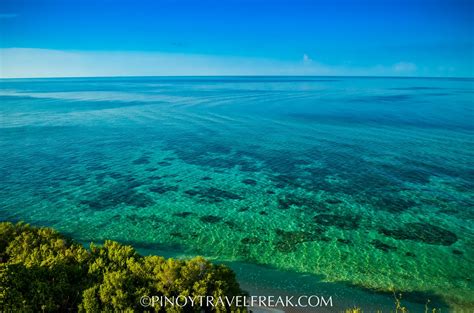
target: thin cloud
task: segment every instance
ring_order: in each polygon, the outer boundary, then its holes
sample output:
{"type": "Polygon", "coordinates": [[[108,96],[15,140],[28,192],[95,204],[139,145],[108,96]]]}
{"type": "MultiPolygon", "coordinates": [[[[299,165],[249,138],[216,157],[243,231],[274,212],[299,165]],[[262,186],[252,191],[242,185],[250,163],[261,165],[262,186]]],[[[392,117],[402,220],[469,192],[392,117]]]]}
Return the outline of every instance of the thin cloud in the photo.
{"type": "Polygon", "coordinates": [[[208,76],[231,75],[299,75],[330,76],[399,76],[420,74],[414,63],[404,62],[388,65],[378,65],[361,67],[342,65],[329,65],[320,63],[304,54],[303,59],[291,61],[262,58],[236,57],[209,55],[149,52],[115,51],[70,51],[29,48],[0,48],[0,78],[66,77],[130,76],[208,76]]]}

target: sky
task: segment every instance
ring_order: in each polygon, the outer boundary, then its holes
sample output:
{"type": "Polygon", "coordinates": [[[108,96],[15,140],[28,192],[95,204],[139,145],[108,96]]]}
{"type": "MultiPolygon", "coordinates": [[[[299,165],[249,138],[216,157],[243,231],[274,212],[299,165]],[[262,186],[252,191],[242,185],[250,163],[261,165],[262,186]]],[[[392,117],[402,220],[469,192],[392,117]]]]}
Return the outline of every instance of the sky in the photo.
{"type": "Polygon", "coordinates": [[[474,49],[474,0],[261,0],[153,0],[0,0],[0,77],[126,76],[163,75],[303,75],[473,77],[474,49]]]}

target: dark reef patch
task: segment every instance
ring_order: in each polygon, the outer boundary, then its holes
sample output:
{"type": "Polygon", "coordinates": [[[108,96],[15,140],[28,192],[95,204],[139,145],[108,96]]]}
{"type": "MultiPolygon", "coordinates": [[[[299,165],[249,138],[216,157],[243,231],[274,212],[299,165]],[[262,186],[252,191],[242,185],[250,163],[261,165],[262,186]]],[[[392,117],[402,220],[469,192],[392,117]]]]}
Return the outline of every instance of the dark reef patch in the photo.
{"type": "Polygon", "coordinates": [[[255,180],[251,179],[245,179],[241,182],[247,185],[255,186],[258,183],[255,180]]]}
{"type": "Polygon", "coordinates": [[[256,237],[246,237],[242,239],[241,242],[242,243],[247,245],[248,244],[257,244],[261,242],[261,239],[260,239],[256,237]]]}
{"type": "MultiPolygon", "coordinates": [[[[443,166],[439,164],[431,162],[427,160],[420,159],[416,160],[410,159],[405,159],[401,158],[400,160],[402,163],[402,168],[409,168],[417,170],[418,172],[431,173],[437,173],[443,175],[457,177],[465,177],[466,173],[468,176],[470,172],[462,169],[458,169],[447,166],[443,166]]],[[[429,183],[429,177],[427,173],[428,179],[429,183]]],[[[472,179],[472,175],[471,176],[472,179]]]]}
{"type": "Polygon", "coordinates": [[[196,187],[190,190],[186,190],[185,192],[188,196],[197,197],[201,201],[211,203],[216,203],[221,202],[225,200],[240,200],[244,199],[241,196],[231,192],[216,188],[212,187],[208,188],[200,187],[196,187]]]}
{"type": "Polygon", "coordinates": [[[397,248],[393,246],[388,245],[377,239],[375,239],[373,240],[369,243],[375,247],[375,248],[385,252],[388,252],[397,250],[397,248]]]}
{"type": "Polygon", "coordinates": [[[121,184],[112,186],[108,189],[102,191],[98,194],[91,198],[85,199],[80,201],[80,204],[86,206],[90,209],[95,211],[112,209],[118,206],[123,204],[136,207],[143,208],[154,204],[154,201],[147,195],[141,192],[137,192],[134,188],[141,184],[135,183],[131,183],[127,184],[121,184]]]}
{"type": "Polygon", "coordinates": [[[338,238],[337,241],[338,242],[344,244],[350,244],[353,242],[350,240],[342,238],[338,238]]]}
{"type": "Polygon", "coordinates": [[[163,223],[163,220],[162,220],[158,217],[154,215],[147,216],[143,216],[135,214],[131,214],[126,216],[126,219],[132,224],[136,226],[142,225],[145,224],[149,224],[154,227],[156,227],[163,223]]]}
{"type": "Polygon", "coordinates": [[[393,177],[397,181],[402,183],[405,182],[409,182],[423,184],[429,183],[431,171],[423,166],[421,166],[421,163],[416,164],[412,160],[408,161],[401,161],[401,164],[383,164],[379,165],[379,169],[380,169],[388,176],[393,177]]]}
{"type": "Polygon", "coordinates": [[[278,238],[274,243],[274,247],[279,251],[284,253],[293,252],[297,250],[297,245],[304,242],[319,241],[329,241],[330,239],[324,236],[322,232],[295,231],[285,231],[280,229],[276,229],[275,232],[278,238]]]}
{"type": "Polygon", "coordinates": [[[236,229],[238,227],[237,223],[231,220],[228,220],[224,222],[224,226],[225,225],[231,229],[236,229]]]}
{"type": "Polygon", "coordinates": [[[171,232],[170,235],[171,237],[178,238],[182,238],[184,237],[182,233],[178,232],[171,232]]]}
{"type": "Polygon", "coordinates": [[[282,188],[291,187],[289,188],[299,187],[303,187],[303,183],[300,176],[296,174],[278,174],[272,176],[271,179],[275,186],[276,187],[281,189],[282,188]]]}
{"type": "Polygon", "coordinates": [[[169,192],[174,192],[178,191],[179,187],[175,185],[171,185],[159,184],[155,186],[150,188],[149,190],[152,192],[162,194],[169,192]]]}
{"type": "Polygon", "coordinates": [[[385,211],[392,213],[400,213],[416,205],[417,204],[415,201],[407,199],[402,199],[401,197],[393,196],[382,196],[384,197],[377,198],[373,201],[372,201],[374,206],[379,209],[385,211]]]}
{"type": "Polygon", "coordinates": [[[108,168],[109,167],[105,164],[91,164],[86,166],[87,170],[92,171],[106,171],[108,168]]]}
{"type": "Polygon", "coordinates": [[[216,141],[202,136],[197,136],[194,134],[186,133],[178,138],[176,137],[170,138],[166,145],[166,149],[173,151],[179,159],[186,163],[201,166],[209,167],[217,169],[230,169],[236,167],[240,167],[240,170],[244,172],[255,172],[259,170],[259,168],[253,159],[241,153],[232,153],[232,149],[227,144],[220,144],[216,141]]]}
{"type": "Polygon", "coordinates": [[[332,198],[328,198],[330,199],[326,199],[325,202],[332,205],[335,205],[343,203],[343,201],[338,199],[332,198]]]}
{"type": "Polygon", "coordinates": [[[238,165],[238,162],[235,160],[225,158],[215,157],[207,157],[202,159],[206,161],[202,164],[200,165],[204,165],[216,168],[223,169],[230,169],[238,165]]]}
{"type": "Polygon", "coordinates": [[[222,219],[223,218],[218,216],[212,215],[201,216],[200,220],[205,223],[210,223],[212,224],[220,222],[222,219]]]}
{"type": "Polygon", "coordinates": [[[293,173],[298,171],[302,166],[311,164],[311,161],[303,159],[292,151],[286,150],[271,150],[263,154],[256,156],[264,163],[265,168],[269,169],[274,173],[288,174],[293,173]]]}
{"type": "Polygon", "coordinates": [[[278,208],[284,210],[288,209],[292,207],[296,207],[313,210],[317,210],[320,211],[320,209],[325,210],[327,209],[320,205],[319,204],[319,203],[311,198],[307,197],[303,197],[294,195],[285,195],[285,196],[278,199],[278,208]]]}
{"type": "MultiPolygon", "coordinates": [[[[438,213],[450,215],[456,215],[457,212],[458,214],[458,210],[448,207],[450,208],[443,208],[439,210],[438,209],[438,213]]],[[[436,205],[436,201],[425,201],[423,202],[429,203],[435,205],[436,205]]]]}
{"type": "Polygon", "coordinates": [[[153,180],[160,180],[166,176],[155,175],[153,176],[149,176],[148,179],[153,180]]]}
{"type": "Polygon", "coordinates": [[[173,216],[184,218],[185,218],[191,215],[195,215],[194,214],[193,212],[184,211],[182,212],[174,213],[173,216]]]}
{"type": "Polygon", "coordinates": [[[117,172],[99,172],[101,173],[97,173],[95,176],[98,181],[103,182],[106,177],[109,177],[115,180],[120,180],[124,178],[126,176],[122,174],[117,172]]]}
{"type": "Polygon", "coordinates": [[[354,195],[358,195],[373,194],[374,190],[398,188],[402,183],[393,178],[393,175],[388,175],[377,166],[357,156],[363,154],[360,146],[356,147],[352,145],[340,144],[341,153],[330,153],[318,146],[306,150],[305,154],[310,155],[320,163],[318,167],[307,167],[299,171],[298,182],[303,188],[313,191],[321,190],[333,193],[342,193],[354,195]],[[338,182],[326,179],[329,177],[338,177],[338,182]]]}
{"type": "Polygon", "coordinates": [[[380,228],[378,232],[386,236],[391,237],[398,240],[411,240],[421,242],[428,244],[441,245],[449,246],[456,242],[459,238],[453,232],[449,231],[437,226],[427,223],[408,223],[403,225],[401,228],[395,229],[380,228]]]}
{"type": "Polygon", "coordinates": [[[150,163],[150,158],[148,156],[145,156],[141,157],[133,161],[134,166],[135,165],[139,165],[148,164],[150,163]]]}
{"type": "Polygon", "coordinates": [[[114,179],[118,180],[123,178],[124,176],[123,174],[116,172],[112,172],[108,173],[108,175],[109,176],[114,179]]]}
{"type": "Polygon", "coordinates": [[[201,180],[206,181],[212,180],[212,178],[208,176],[204,176],[206,177],[202,177],[201,180]]]}
{"type": "Polygon", "coordinates": [[[345,230],[353,230],[358,228],[360,223],[360,217],[347,215],[325,214],[318,214],[313,219],[318,225],[323,226],[333,226],[340,229],[345,230]]]}
{"type": "Polygon", "coordinates": [[[165,161],[161,161],[157,163],[158,165],[163,166],[171,166],[172,164],[172,163],[165,161]]]}

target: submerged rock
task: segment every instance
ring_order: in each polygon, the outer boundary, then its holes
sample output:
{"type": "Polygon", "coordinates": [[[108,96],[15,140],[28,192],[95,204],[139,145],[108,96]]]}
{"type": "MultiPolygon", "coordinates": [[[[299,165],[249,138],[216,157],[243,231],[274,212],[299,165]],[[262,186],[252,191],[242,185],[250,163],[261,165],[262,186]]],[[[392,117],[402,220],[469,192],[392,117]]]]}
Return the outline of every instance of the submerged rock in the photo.
{"type": "Polygon", "coordinates": [[[392,213],[400,213],[418,204],[414,201],[409,199],[404,199],[400,197],[394,196],[384,196],[386,197],[377,198],[374,202],[374,204],[378,209],[392,213]]]}
{"type": "Polygon", "coordinates": [[[140,225],[149,224],[153,226],[154,227],[156,227],[163,223],[163,220],[159,217],[155,215],[149,215],[147,216],[135,214],[130,214],[125,216],[126,220],[127,220],[132,224],[136,226],[140,225]]]}
{"type": "Polygon", "coordinates": [[[352,242],[350,240],[341,238],[339,238],[338,237],[337,242],[339,242],[343,244],[351,244],[352,242]]]}
{"type": "Polygon", "coordinates": [[[153,176],[149,176],[148,179],[153,180],[160,180],[164,178],[166,176],[154,175],[153,176]]]}
{"type": "Polygon", "coordinates": [[[166,161],[163,161],[156,163],[161,166],[170,166],[173,164],[171,163],[166,161]]]}
{"type": "Polygon", "coordinates": [[[455,233],[449,231],[437,226],[427,223],[408,223],[397,229],[380,228],[378,232],[392,238],[400,240],[412,240],[428,244],[441,245],[449,246],[456,242],[458,238],[455,233]]]}
{"type": "Polygon", "coordinates": [[[261,239],[260,239],[256,237],[246,237],[241,240],[241,243],[246,244],[257,244],[261,242],[261,239]]]}
{"type": "Polygon", "coordinates": [[[254,186],[258,183],[255,180],[251,179],[245,179],[241,182],[248,185],[254,186]]]}
{"type": "Polygon", "coordinates": [[[150,191],[153,192],[157,193],[162,194],[169,192],[174,192],[178,191],[178,186],[172,185],[159,184],[159,185],[150,188],[150,191]]]}
{"type": "Polygon", "coordinates": [[[381,241],[377,239],[375,239],[370,242],[370,243],[377,249],[381,250],[385,252],[393,251],[397,250],[397,248],[384,243],[381,241]]]}
{"type": "Polygon", "coordinates": [[[293,195],[286,195],[286,196],[278,199],[278,208],[285,210],[290,208],[291,207],[297,207],[309,209],[313,209],[319,207],[318,202],[308,197],[304,197],[293,195]]]}
{"type": "Polygon", "coordinates": [[[274,183],[276,187],[280,189],[289,187],[290,188],[298,187],[302,187],[301,178],[301,177],[297,175],[285,174],[281,174],[273,176],[272,175],[271,179],[274,183]]]}
{"type": "Polygon", "coordinates": [[[274,245],[277,250],[284,253],[293,252],[297,250],[297,245],[304,242],[319,241],[327,241],[325,236],[320,232],[296,231],[284,231],[280,229],[276,229],[275,232],[279,238],[275,241],[274,245]]]}
{"type": "Polygon", "coordinates": [[[149,196],[141,192],[137,192],[134,188],[140,184],[132,183],[128,184],[123,184],[115,185],[108,189],[103,190],[98,194],[91,198],[82,200],[81,199],[80,203],[85,206],[92,210],[104,210],[116,208],[117,206],[125,204],[125,205],[143,208],[151,205],[155,203],[149,196]]]}
{"type": "Polygon", "coordinates": [[[328,198],[330,199],[326,199],[325,202],[329,204],[335,205],[338,204],[342,204],[340,203],[344,202],[338,199],[332,198],[328,198]]]}
{"type": "Polygon", "coordinates": [[[200,218],[201,221],[205,223],[209,223],[213,224],[221,221],[222,219],[222,217],[212,215],[208,215],[200,218]]]}
{"type": "Polygon", "coordinates": [[[229,221],[226,221],[223,223],[231,229],[236,229],[238,227],[237,223],[231,220],[227,220],[229,221]]]}
{"type": "Polygon", "coordinates": [[[178,238],[182,238],[184,237],[182,233],[178,232],[171,232],[170,235],[172,237],[178,238]]]}
{"type": "Polygon", "coordinates": [[[133,161],[134,166],[135,165],[139,165],[148,164],[150,163],[149,157],[148,156],[145,156],[141,157],[133,161]]]}
{"type": "Polygon", "coordinates": [[[184,211],[182,212],[174,213],[173,216],[185,218],[189,216],[194,214],[195,213],[184,211]]]}

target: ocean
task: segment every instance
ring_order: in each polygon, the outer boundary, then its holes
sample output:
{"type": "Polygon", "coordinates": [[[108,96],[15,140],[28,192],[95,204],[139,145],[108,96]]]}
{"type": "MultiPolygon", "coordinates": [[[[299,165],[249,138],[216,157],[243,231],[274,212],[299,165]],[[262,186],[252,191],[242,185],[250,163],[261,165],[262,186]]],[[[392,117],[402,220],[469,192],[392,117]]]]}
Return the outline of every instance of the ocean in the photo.
{"type": "Polygon", "coordinates": [[[335,77],[119,77],[107,78],[0,79],[0,220],[29,222],[34,225],[51,226],[81,242],[99,242],[110,239],[133,245],[138,249],[179,257],[202,255],[217,262],[225,262],[236,270],[244,287],[292,293],[323,288],[341,304],[389,306],[393,299],[391,289],[406,295],[408,300],[423,308],[428,297],[437,305],[461,310],[474,307],[473,265],[474,261],[474,79],[335,77]]]}

